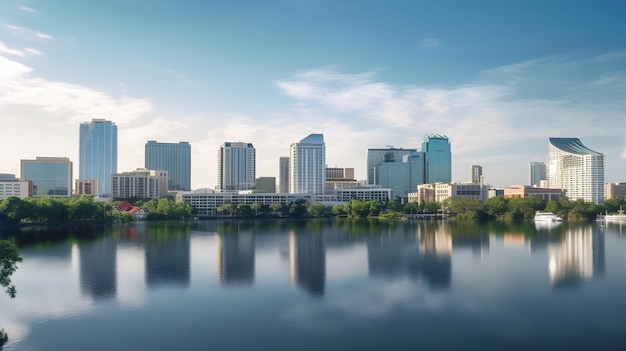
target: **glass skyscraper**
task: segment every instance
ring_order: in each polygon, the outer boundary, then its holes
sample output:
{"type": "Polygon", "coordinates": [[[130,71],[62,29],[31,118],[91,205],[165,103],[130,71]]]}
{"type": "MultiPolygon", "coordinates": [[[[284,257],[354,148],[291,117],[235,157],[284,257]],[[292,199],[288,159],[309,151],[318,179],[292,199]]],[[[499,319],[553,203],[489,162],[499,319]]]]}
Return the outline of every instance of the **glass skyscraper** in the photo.
{"type": "Polygon", "coordinates": [[[534,187],[541,187],[541,181],[546,180],[546,166],[545,162],[530,162],[530,185],[534,187]]]}
{"type": "Polygon", "coordinates": [[[190,181],[191,155],[191,147],[188,142],[170,143],[162,143],[154,141],[148,141],[145,145],[145,168],[152,170],[168,170],[168,190],[191,191],[190,181]]]}
{"type": "Polygon", "coordinates": [[[415,149],[391,148],[386,148],[382,149],[367,149],[367,184],[381,184],[376,180],[375,173],[375,167],[382,165],[383,163],[387,163],[402,162],[404,156],[418,151],[415,149]]]}
{"type": "Polygon", "coordinates": [[[217,189],[226,190],[249,190],[254,188],[256,176],[256,156],[255,149],[251,143],[237,142],[225,142],[220,148],[218,154],[218,180],[217,189]]]}
{"type": "Polygon", "coordinates": [[[34,160],[21,160],[21,181],[33,181],[33,190],[32,194],[34,197],[49,196],[55,197],[62,196],[70,196],[72,193],[72,182],[73,172],[72,163],[67,157],[38,157],[34,160]]]}
{"type": "Polygon", "coordinates": [[[423,136],[424,137],[421,150],[425,155],[425,184],[438,182],[451,183],[451,149],[449,140],[447,136],[433,134],[423,136]]]}
{"type": "Polygon", "coordinates": [[[312,193],[316,195],[323,195],[325,190],[326,171],[325,156],[325,146],[323,134],[311,134],[299,142],[290,145],[289,176],[290,177],[289,188],[290,193],[312,193]]]}
{"type": "Polygon", "coordinates": [[[566,196],[571,200],[580,199],[589,202],[599,203],[604,201],[604,155],[588,148],[577,138],[549,138],[549,150],[547,164],[547,175],[548,187],[553,188],[557,188],[566,190],[566,196]]]}
{"type": "Polygon", "coordinates": [[[90,122],[85,122],[80,125],[79,168],[79,179],[84,180],[88,180],[92,179],[97,180],[98,190],[97,195],[103,197],[109,197],[111,193],[111,174],[117,173],[117,126],[113,122],[102,119],[94,119],[90,122]]]}

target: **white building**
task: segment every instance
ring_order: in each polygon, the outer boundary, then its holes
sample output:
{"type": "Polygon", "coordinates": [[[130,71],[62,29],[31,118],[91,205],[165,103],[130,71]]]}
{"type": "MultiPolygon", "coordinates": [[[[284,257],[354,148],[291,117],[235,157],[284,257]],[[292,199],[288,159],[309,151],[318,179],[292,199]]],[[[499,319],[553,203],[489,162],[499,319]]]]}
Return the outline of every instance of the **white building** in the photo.
{"type": "Polygon", "coordinates": [[[28,181],[21,181],[13,174],[0,174],[0,199],[11,197],[17,197],[22,199],[27,198],[32,196],[32,182],[28,181]]]}
{"type": "Polygon", "coordinates": [[[489,199],[489,185],[486,185],[478,183],[470,183],[456,182],[454,183],[435,183],[419,185],[417,187],[417,192],[413,193],[409,193],[409,202],[441,202],[450,197],[454,197],[485,201],[489,199]]]}
{"type": "Polygon", "coordinates": [[[162,198],[167,196],[168,188],[168,172],[165,170],[150,170],[140,168],[134,171],[115,174],[111,174],[112,197],[119,199],[126,199],[135,197],[140,198],[162,198]]]}
{"type": "Polygon", "coordinates": [[[275,193],[256,193],[218,192],[202,191],[200,192],[189,192],[183,194],[182,199],[192,205],[196,211],[198,216],[214,216],[218,214],[217,208],[225,204],[242,204],[251,205],[255,203],[262,205],[270,205],[274,203],[279,203],[283,205],[289,205],[294,202],[303,200],[310,203],[314,202],[314,194],[297,194],[275,193]]]}
{"type": "Polygon", "coordinates": [[[325,152],[325,146],[323,134],[311,134],[299,142],[291,144],[290,148],[289,171],[289,192],[294,194],[303,193],[312,193],[316,195],[324,195],[326,173],[325,152]]]}
{"type": "Polygon", "coordinates": [[[577,138],[549,138],[549,151],[547,165],[547,179],[549,188],[557,188],[566,190],[567,197],[574,200],[581,199],[587,202],[599,203],[604,201],[604,155],[588,148],[577,138]]]}
{"type": "Polygon", "coordinates": [[[251,143],[239,142],[225,142],[220,148],[218,152],[218,174],[217,176],[218,182],[216,189],[233,191],[253,189],[255,187],[256,171],[256,160],[255,149],[251,143]]]}

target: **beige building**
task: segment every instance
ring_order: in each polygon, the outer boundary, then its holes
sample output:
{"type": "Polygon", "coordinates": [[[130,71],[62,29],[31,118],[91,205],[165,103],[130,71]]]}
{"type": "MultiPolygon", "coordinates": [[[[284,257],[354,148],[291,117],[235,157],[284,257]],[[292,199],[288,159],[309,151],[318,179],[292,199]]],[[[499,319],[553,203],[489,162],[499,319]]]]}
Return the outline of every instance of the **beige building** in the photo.
{"type": "Polygon", "coordinates": [[[522,198],[526,197],[535,196],[540,198],[546,201],[557,201],[561,198],[566,196],[566,191],[561,189],[553,188],[543,188],[533,187],[525,185],[516,185],[504,189],[504,198],[522,198]]]}
{"type": "Polygon", "coordinates": [[[256,193],[276,193],[276,177],[258,177],[260,178],[256,178],[255,185],[255,189],[251,192],[256,193]]]}
{"type": "Polygon", "coordinates": [[[112,198],[117,199],[126,199],[135,197],[140,198],[163,198],[167,196],[168,188],[168,172],[165,170],[151,170],[140,168],[131,172],[125,172],[116,174],[112,174],[111,178],[112,192],[112,198]]]}
{"type": "Polygon", "coordinates": [[[78,195],[85,195],[98,196],[98,187],[97,183],[98,183],[96,179],[82,180],[84,179],[77,179],[75,182],[75,194],[78,195]]]}
{"type": "Polygon", "coordinates": [[[626,197],[626,183],[605,183],[604,186],[604,196],[605,200],[608,199],[619,199],[624,200],[626,197]]]}
{"type": "Polygon", "coordinates": [[[409,202],[422,202],[426,203],[435,201],[437,202],[441,202],[450,197],[454,197],[486,201],[489,197],[489,185],[486,185],[478,183],[470,183],[456,182],[454,183],[435,183],[418,185],[416,192],[408,194],[409,202]]]}

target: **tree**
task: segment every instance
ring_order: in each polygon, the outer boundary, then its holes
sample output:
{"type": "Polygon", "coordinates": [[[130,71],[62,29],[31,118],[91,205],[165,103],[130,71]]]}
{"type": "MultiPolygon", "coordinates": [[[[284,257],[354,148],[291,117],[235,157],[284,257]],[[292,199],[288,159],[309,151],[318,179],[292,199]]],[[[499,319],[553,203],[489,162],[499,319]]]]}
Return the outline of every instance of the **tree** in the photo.
{"type": "Polygon", "coordinates": [[[262,205],[256,202],[250,205],[250,209],[254,211],[256,217],[257,216],[260,209],[261,211],[262,205]]]}
{"type": "Polygon", "coordinates": [[[331,213],[336,216],[344,215],[346,214],[344,206],[345,205],[339,204],[333,206],[331,213]]]}
{"type": "Polygon", "coordinates": [[[284,208],[283,204],[279,203],[271,203],[269,207],[272,213],[276,215],[276,216],[280,216],[283,214],[284,208]]]}
{"type": "Polygon", "coordinates": [[[399,201],[392,199],[387,202],[386,210],[387,209],[391,211],[399,212],[402,211],[402,205],[399,201]]]}
{"type": "Polygon", "coordinates": [[[11,276],[17,269],[17,263],[22,261],[22,257],[18,256],[17,248],[14,244],[6,240],[0,240],[0,286],[6,289],[6,293],[12,298],[14,298],[16,294],[16,289],[11,280],[11,276]]]}
{"type": "Polygon", "coordinates": [[[308,206],[307,210],[308,214],[314,217],[322,217],[326,215],[327,209],[324,205],[318,202],[316,202],[308,206]]]}

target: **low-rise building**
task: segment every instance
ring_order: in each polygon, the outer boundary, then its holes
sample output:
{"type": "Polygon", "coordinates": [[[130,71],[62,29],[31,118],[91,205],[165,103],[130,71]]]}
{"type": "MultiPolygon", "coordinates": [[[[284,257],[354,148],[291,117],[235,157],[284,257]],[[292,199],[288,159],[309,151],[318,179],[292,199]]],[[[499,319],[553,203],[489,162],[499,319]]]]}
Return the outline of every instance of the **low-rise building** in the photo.
{"type": "Polygon", "coordinates": [[[68,197],[72,195],[72,185],[73,173],[72,162],[66,157],[36,157],[36,160],[21,160],[21,181],[32,181],[32,196],[35,197],[49,196],[54,197],[68,197]]]}
{"type": "Polygon", "coordinates": [[[439,183],[423,184],[417,186],[417,191],[413,193],[409,193],[409,202],[415,202],[426,203],[435,201],[437,202],[441,202],[450,197],[454,197],[485,201],[489,198],[489,185],[478,183],[466,183],[462,182],[448,183],[439,183]]]}
{"type": "Polygon", "coordinates": [[[202,191],[188,192],[183,194],[182,199],[193,206],[198,216],[214,216],[218,214],[217,208],[225,204],[242,204],[251,205],[255,203],[262,205],[270,205],[274,203],[279,203],[283,205],[289,205],[294,202],[301,201],[305,201],[309,203],[315,202],[315,196],[311,194],[266,193],[236,192],[219,192],[203,190],[202,191]]]}
{"type": "Polygon", "coordinates": [[[604,188],[604,198],[607,199],[622,199],[622,200],[626,198],[626,183],[616,182],[618,183],[605,183],[604,188]]]}
{"type": "Polygon", "coordinates": [[[32,181],[21,181],[13,174],[0,174],[0,199],[5,198],[12,197],[25,198],[32,197],[32,181]]]}
{"type": "Polygon", "coordinates": [[[504,198],[510,199],[511,198],[522,198],[526,197],[535,196],[540,198],[546,201],[557,201],[561,198],[566,196],[566,192],[564,189],[552,188],[543,188],[535,187],[524,185],[515,185],[504,189],[504,198]]]}
{"type": "Polygon", "coordinates": [[[95,179],[84,180],[82,179],[77,179],[75,182],[75,194],[78,195],[83,195],[98,196],[98,189],[97,180],[95,179]]]}

